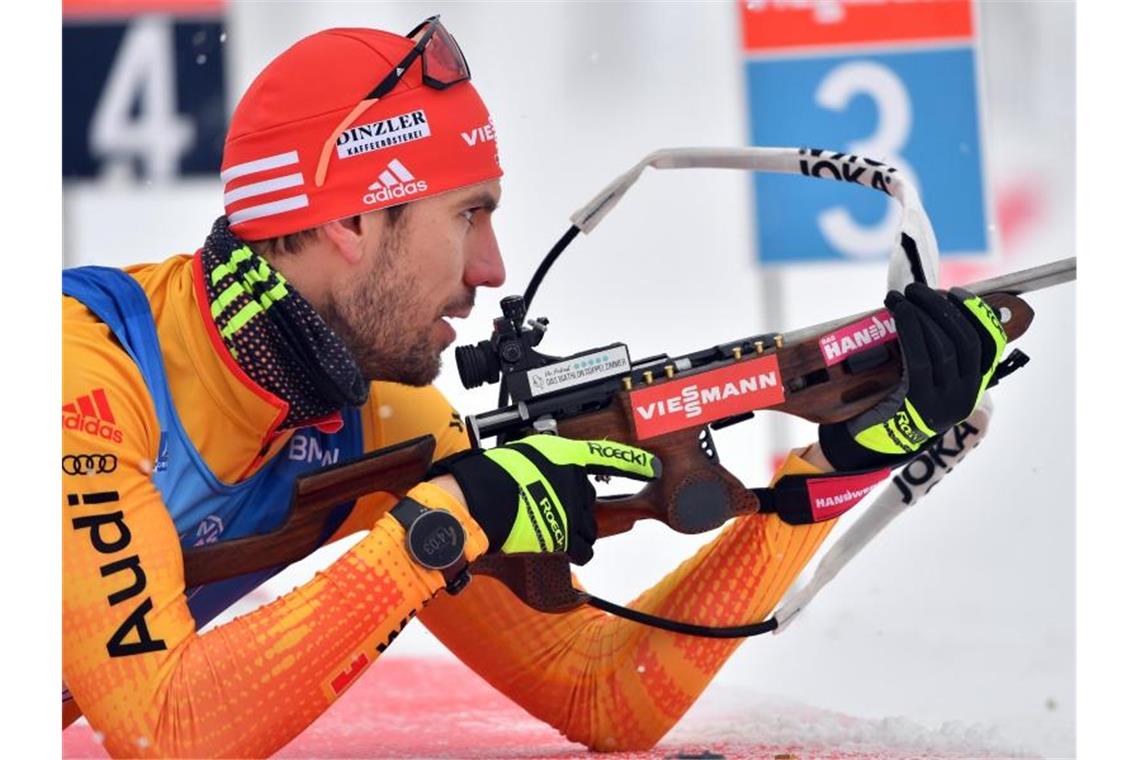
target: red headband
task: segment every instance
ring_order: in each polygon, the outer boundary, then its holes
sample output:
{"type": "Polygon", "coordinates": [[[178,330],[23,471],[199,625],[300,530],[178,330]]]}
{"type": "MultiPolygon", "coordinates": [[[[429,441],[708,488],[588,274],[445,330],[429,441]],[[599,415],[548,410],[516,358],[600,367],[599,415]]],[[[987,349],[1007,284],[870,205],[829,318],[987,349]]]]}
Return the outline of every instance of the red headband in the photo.
{"type": "Polygon", "coordinates": [[[247,240],[259,240],[284,235],[334,220],[435,195],[502,176],[493,124],[481,99],[469,80],[440,91],[424,85],[418,60],[392,90],[363,112],[337,138],[322,186],[317,187],[315,175],[322,148],[337,126],[413,47],[412,39],[371,29],[329,29],[304,38],[272,61],[253,82],[234,111],[225,145],[221,172],[225,209],[234,233],[247,240]]]}

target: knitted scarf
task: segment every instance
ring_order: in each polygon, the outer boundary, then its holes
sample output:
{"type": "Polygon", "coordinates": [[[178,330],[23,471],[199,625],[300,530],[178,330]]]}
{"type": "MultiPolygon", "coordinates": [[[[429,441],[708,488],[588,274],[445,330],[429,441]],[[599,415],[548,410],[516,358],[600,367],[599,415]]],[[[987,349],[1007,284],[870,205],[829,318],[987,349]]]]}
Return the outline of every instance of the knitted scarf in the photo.
{"type": "Polygon", "coordinates": [[[320,419],[349,406],[360,406],[367,400],[368,386],[342,339],[327,326],[312,306],[264,259],[230,231],[226,217],[217,218],[201,252],[205,282],[212,317],[223,340],[239,367],[260,386],[289,404],[289,412],[278,429],[300,427],[304,422],[320,419]]]}

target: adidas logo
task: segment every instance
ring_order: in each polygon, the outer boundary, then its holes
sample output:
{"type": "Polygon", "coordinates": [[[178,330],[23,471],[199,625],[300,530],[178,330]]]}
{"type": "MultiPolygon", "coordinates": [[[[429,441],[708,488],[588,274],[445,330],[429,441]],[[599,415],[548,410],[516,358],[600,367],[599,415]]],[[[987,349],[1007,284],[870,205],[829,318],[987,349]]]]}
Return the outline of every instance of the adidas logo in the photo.
{"type": "Polygon", "coordinates": [[[96,389],[87,395],[81,396],[71,403],[63,405],[62,410],[63,429],[81,431],[115,443],[123,443],[123,432],[118,429],[104,389],[96,389]]]}
{"type": "Polygon", "coordinates": [[[386,169],[378,175],[378,181],[371,184],[368,188],[369,192],[363,196],[362,201],[368,204],[376,204],[408,196],[426,191],[429,187],[426,181],[416,179],[398,159],[392,159],[388,164],[386,169]]]}

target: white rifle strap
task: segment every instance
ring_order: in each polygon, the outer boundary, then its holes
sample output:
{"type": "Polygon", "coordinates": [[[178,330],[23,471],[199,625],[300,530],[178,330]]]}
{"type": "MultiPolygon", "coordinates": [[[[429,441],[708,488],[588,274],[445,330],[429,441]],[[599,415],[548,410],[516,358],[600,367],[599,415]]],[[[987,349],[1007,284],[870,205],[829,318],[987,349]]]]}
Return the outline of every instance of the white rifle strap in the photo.
{"type": "Polygon", "coordinates": [[[829,549],[819,562],[810,581],[782,604],[775,614],[778,625],[775,634],[783,633],[790,623],[837,574],[840,570],[894,519],[905,510],[915,505],[978,445],[987,432],[993,411],[993,404],[988,391],[969,418],[945,433],[940,444],[928,449],[895,474],[887,487],[829,549]]]}
{"type": "Polygon", "coordinates": [[[938,247],[934,233],[915,187],[895,168],[878,161],[854,155],[816,149],[781,147],[725,147],[721,148],[671,148],[654,151],[610,183],[584,206],[571,215],[571,221],[585,234],[591,232],[616,205],[647,168],[662,170],[703,168],[745,170],[770,173],[800,174],[805,177],[852,183],[885,193],[899,203],[901,210],[899,228],[891,248],[889,283],[903,282],[919,264],[910,260],[906,249],[915,249],[921,261],[920,267],[928,278],[937,278],[938,247]]]}
{"type": "MultiPolygon", "coordinates": [[[[609,184],[603,191],[571,216],[572,223],[587,235],[614,207],[647,168],[666,169],[715,168],[794,174],[857,184],[886,193],[901,205],[899,229],[891,246],[888,273],[888,290],[903,291],[908,284],[919,279],[931,287],[938,286],[939,254],[935,233],[914,186],[898,170],[881,162],[849,154],[814,149],[752,147],[746,148],[673,148],[654,151],[609,184]]],[[[901,511],[917,502],[978,443],[988,427],[993,408],[988,392],[970,418],[944,434],[941,444],[925,451],[892,479],[892,483],[822,557],[811,581],[776,612],[779,634],[819,591],[901,511]],[[920,487],[907,485],[911,468],[929,468],[929,476],[920,487]]]]}

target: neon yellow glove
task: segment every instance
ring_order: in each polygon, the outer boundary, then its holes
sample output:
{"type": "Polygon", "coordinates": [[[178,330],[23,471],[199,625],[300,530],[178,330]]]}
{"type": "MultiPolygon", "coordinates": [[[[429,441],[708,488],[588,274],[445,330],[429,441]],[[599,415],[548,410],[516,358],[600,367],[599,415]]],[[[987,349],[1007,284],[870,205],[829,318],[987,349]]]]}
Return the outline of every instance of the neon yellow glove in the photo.
{"type": "Polygon", "coordinates": [[[597,537],[597,525],[591,510],[597,496],[587,474],[614,475],[642,480],[654,479],[662,470],[657,456],[638,448],[613,441],[595,440],[580,441],[549,435],[533,435],[494,449],[465,451],[439,461],[429,471],[428,478],[450,473],[459,484],[471,514],[488,536],[491,552],[565,552],[575,564],[585,564],[593,555],[592,545],[597,537]]]}

